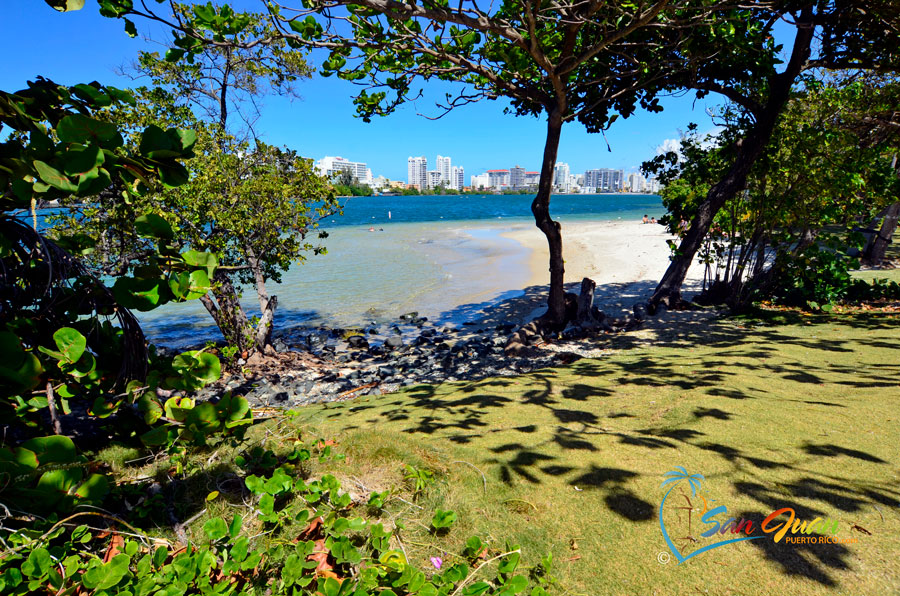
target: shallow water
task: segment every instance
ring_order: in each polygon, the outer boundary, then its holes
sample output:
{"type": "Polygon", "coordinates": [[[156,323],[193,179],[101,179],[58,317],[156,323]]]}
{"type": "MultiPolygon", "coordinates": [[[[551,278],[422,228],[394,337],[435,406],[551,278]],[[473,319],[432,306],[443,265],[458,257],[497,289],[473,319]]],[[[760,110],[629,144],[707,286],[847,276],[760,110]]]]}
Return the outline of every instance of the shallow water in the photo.
{"type": "MultiPolygon", "coordinates": [[[[527,249],[500,234],[514,227],[533,226],[529,196],[443,197],[359,197],[348,200],[344,216],[328,222],[327,255],[313,255],[284,274],[281,284],[270,284],[269,293],[277,295],[276,330],[297,326],[354,326],[395,320],[399,315],[414,310],[436,322],[457,323],[476,317],[483,308],[504,299],[520,295],[530,276],[527,249]]],[[[179,348],[221,338],[211,319],[199,300],[181,304],[170,304],[149,313],[137,313],[148,336],[154,342],[179,348]]],[[[663,215],[659,197],[635,195],[553,196],[553,214],[562,221],[594,221],[639,220],[643,214],[663,215]]],[[[246,287],[243,299],[250,315],[259,313],[254,291],[246,287]]]]}

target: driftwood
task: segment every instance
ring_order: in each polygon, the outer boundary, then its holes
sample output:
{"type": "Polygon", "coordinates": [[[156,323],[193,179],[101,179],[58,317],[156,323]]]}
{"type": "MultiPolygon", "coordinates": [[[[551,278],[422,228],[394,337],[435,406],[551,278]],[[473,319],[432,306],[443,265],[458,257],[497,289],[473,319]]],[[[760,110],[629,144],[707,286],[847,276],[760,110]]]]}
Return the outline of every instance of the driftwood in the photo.
{"type": "Polygon", "coordinates": [[[571,322],[585,329],[611,331],[613,330],[604,313],[593,305],[594,292],[596,288],[596,283],[587,277],[582,280],[581,292],[577,295],[571,292],[565,294],[565,319],[562,326],[549,324],[544,318],[538,318],[523,326],[509,338],[504,349],[507,356],[518,356],[523,355],[528,347],[537,343],[541,340],[544,333],[562,330],[571,322]]]}

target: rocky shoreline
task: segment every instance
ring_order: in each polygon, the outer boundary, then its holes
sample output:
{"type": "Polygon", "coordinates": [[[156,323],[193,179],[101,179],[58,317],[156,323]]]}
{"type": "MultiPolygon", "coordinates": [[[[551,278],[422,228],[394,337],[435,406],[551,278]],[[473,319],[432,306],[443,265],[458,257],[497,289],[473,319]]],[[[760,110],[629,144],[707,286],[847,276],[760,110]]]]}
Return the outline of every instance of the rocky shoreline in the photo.
{"type": "MultiPolygon", "coordinates": [[[[409,386],[516,375],[551,366],[570,362],[582,356],[598,356],[609,351],[596,349],[596,335],[591,345],[572,350],[554,350],[552,345],[537,346],[520,356],[506,356],[504,346],[517,324],[484,325],[478,322],[439,327],[414,312],[403,315],[394,323],[347,329],[306,328],[287,330],[274,338],[272,351],[237,360],[236,372],[225,372],[222,380],[200,391],[198,399],[214,399],[227,390],[245,396],[254,408],[293,408],[306,405],[390,393],[409,386]]],[[[569,339],[576,339],[580,331],[572,329],[563,335],[569,339]]]]}

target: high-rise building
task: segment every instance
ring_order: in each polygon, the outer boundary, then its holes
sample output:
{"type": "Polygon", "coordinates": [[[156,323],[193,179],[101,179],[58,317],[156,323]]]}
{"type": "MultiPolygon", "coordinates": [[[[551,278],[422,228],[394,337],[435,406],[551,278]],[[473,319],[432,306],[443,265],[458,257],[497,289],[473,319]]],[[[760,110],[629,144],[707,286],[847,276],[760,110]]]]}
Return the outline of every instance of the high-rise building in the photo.
{"type": "Polygon", "coordinates": [[[624,180],[624,171],[605,168],[588,170],[584,173],[584,187],[588,188],[592,188],[599,192],[617,192],[621,191],[624,180]]]}
{"type": "Polygon", "coordinates": [[[465,185],[464,182],[464,168],[460,166],[454,166],[451,168],[450,183],[450,188],[457,190],[462,190],[465,185]]]}
{"type": "Polygon", "coordinates": [[[557,162],[554,168],[554,173],[553,186],[559,191],[564,193],[569,192],[571,185],[569,181],[570,175],[569,165],[567,163],[557,162]]]}
{"type": "Polygon", "coordinates": [[[427,167],[427,159],[423,156],[418,157],[408,157],[408,184],[422,190],[428,188],[427,167]]]}
{"type": "Polygon", "coordinates": [[[440,186],[446,186],[442,178],[441,173],[437,170],[430,170],[426,172],[426,189],[432,189],[436,188],[440,186]]]}
{"type": "Polygon", "coordinates": [[[534,171],[526,171],[525,173],[524,180],[525,186],[530,188],[538,186],[540,181],[540,172],[534,171]]]}
{"type": "Polygon", "coordinates": [[[488,186],[498,190],[510,187],[510,170],[488,170],[487,173],[489,182],[488,186]]]}
{"type": "Polygon", "coordinates": [[[627,177],[627,181],[626,188],[631,192],[644,192],[646,184],[644,177],[639,173],[630,173],[627,177]]]}
{"type": "Polygon", "coordinates": [[[451,172],[452,174],[451,158],[438,155],[436,159],[436,169],[440,174],[442,183],[443,181],[447,187],[451,187],[451,172]]]}
{"type": "Polygon", "coordinates": [[[345,172],[349,173],[356,182],[367,184],[371,182],[371,170],[367,169],[367,164],[363,162],[353,162],[341,157],[326,156],[314,164],[320,175],[330,178],[340,175],[345,172]]]}
{"type": "Polygon", "coordinates": [[[510,180],[509,184],[512,189],[520,189],[526,187],[525,180],[525,176],[526,170],[520,166],[517,165],[509,170],[510,180]]]}

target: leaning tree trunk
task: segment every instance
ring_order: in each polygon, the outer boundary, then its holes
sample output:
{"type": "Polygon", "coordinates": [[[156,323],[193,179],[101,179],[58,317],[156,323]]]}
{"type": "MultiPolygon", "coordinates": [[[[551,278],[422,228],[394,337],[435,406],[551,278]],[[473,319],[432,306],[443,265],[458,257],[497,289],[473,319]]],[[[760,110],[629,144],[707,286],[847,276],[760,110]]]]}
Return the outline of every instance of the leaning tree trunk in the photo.
{"type": "Polygon", "coordinates": [[[253,251],[249,249],[249,256],[248,260],[250,267],[254,274],[256,290],[261,310],[261,317],[256,329],[254,342],[256,350],[263,352],[270,343],[275,311],[277,307],[277,296],[269,296],[267,291],[265,278],[258,259],[253,251]]]}
{"type": "Polygon", "coordinates": [[[863,254],[863,260],[868,264],[872,266],[880,266],[885,257],[886,251],[898,226],[898,217],[900,217],[900,201],[889,206],[884,212],[879,231],[870,240],[863,254]]]}
{"type": "Polygon", "coordinates": [[[242,307],[238,294],[230,278],[226,273],[217,271],[214,276],[214,286],[211,292],[213,299],[208,295],[201,297],[201,301],[215,321],[227,344],[238,348],[240,353],[252,351],[254,347],[254,340],[251,326],[242,307]]]}
{"type": "Polygon", "coordinates": [[[548,116],[547,131],[538,191],[531,208],[537,226],[547,238],[549,250],[550,289],[548,299],[548,311],[539,319],[542,327],[561,329],[566,323],[566,313],[564,282],[564,264],[562,252],[562,239],[560,223],[551,219],[549,207],[552,188],[553,170],[556,161],[563,120],[563,110],[558,108],[551,111],[548,116]]]}
{"type": "Polygon", "coordinates": [[[710,228],[715,216],[725,203],[745,188],[747,178],[752,167],[770,140],[780,114],[789,99],[791,87],[809,58],[814,28],[808,25],[811,15],[810,9],[806,9],[801,17],[807,26],[798,26],[791,57],[786,70],[773,78],[769,98],[756,115],[756,122],[745,138],[738,142],[736,159],[727,174],[709,190],[706,198],[699,208],[679,247],[677,256],[673,259],[650,300],[651,310],[661,303],[671,307],[681,302],[681,288],[689,268],[697,251],[700,247],[710,228]]]}

